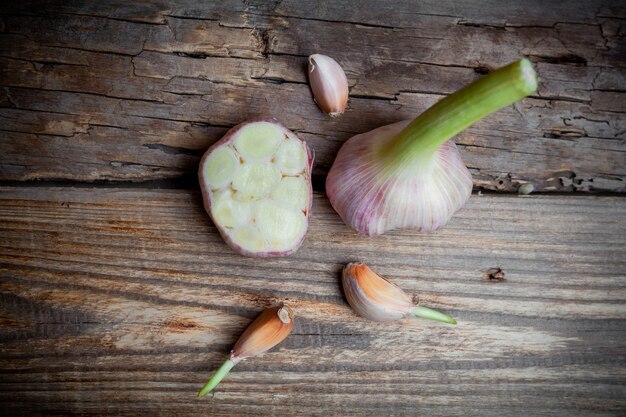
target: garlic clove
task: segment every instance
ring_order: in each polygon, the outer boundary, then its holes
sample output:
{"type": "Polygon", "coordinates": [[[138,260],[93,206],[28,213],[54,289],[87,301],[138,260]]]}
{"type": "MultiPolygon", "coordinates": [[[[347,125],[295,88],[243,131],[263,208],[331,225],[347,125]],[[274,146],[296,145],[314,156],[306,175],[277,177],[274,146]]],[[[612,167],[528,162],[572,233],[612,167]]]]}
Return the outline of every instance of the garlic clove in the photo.
{"type": "Polygon", "coordinates": [[[292,310],[285,306],[280,307],[272,307],[265,310],[250,324],[239,338],[231,352],[230,358],[223,363],[199,392],[197,397],[202,397],[214,389],[235,365],[242,360],[259,355],[272,348],[283,341],[290,333],[293,328],[294,322],[294,315],[292,310]]]}
{"type": "Polygon", "coordinates": [[[417,305],[415,300],[400,288],[377,274],[364,263],[350,263],[343,268],[342,280],[344,292],[347,300],[356,313],[366,318],[376,321],[394,321],[411,315],[452,324],[457,324],[453,318],[445,314],[429,308],[417,305]]]}
{"type": "Polygon", "coordinates": [[[292,329],[294,324],[294,315],[292,310],[285,306],[280,307],[273,307],[267,309],[252,322],[240,337],[233,348],[230,359],[236,362],[247,358],[256,356],[270,349],[280,343],[288,336],[292,329]]]}
{"type": "Polygon", "coordinates": [[[537,87],[537,76],[529,60],[523,59],[490,73],[458,91],[442,99],[415,119],[385,126],[353,137],[346,141],[340,150],[327,176],[326,189],[330,202],[346,224],[363,235],[377,235],[393,229],[416,229],[420,231],[433,231],[445,225],[456,211],[462,207],[470,196],[472,188],[471,176],[451,138],[478,120],[533,93],[537,87]]]}
{"type": "Polygon", "coordinates": [[[319,54],[314,54],[309,57],[309,79],[314,98],[319,107],[326,113],[332,117],[336,117],[342,114],[345,110],[347,104],[349,91],[347,78],[343,70],[335,60],[327,56],[319,54]]]}
{"type": "Polygon", "coordinates": [[[343,287],[346,298],[354,310],[361,316],[377,321],[391,321],[403,318],[410,314],[410,309],[416,304],[403,290],[375,273],[364,263],[350,263],[344,267],[342,277],[343,287]]]}

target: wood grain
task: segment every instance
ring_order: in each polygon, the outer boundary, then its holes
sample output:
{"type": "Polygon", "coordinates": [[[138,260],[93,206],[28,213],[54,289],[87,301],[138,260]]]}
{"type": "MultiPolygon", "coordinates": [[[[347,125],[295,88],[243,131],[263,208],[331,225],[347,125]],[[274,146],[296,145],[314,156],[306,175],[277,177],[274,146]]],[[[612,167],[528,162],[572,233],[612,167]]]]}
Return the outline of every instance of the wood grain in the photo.
{"type": "Polygon", "coordinates": [[[323,179],[342,143],[352,135],[419,114],[429,105],[490,70],[526,55],[534,61],[542,81],[536,95],[479,123],[455,138],[479,188],[515,192],[522,183],[531,182],[537,191],[592,191],[625,192],[626,139],[624,5],[617,1],[588,1],[573,7],[567,2],[476,2],[404,1],[381,6],[379,2],[335,2],[331,5],[291,2],[228,1],[210,2],[149,2],[145,3],[64,1],[8,2],[0,7],[0,153],[0,180],[141,181],[193,177],[201,153],[232,126],[254,116],[277,115],[286,126],[300,134],[316,151],[315,175],[323,179]],[[348,113],[335,121],[324,116],[313,103],[306,79],[306,56],[319,51],[335,57],[346,69],[352,90],[348,113]]]}
{"type": "Polygon", "coordinates": [[[446,229],[429,235],[397,231],[374,239],[359,237],[345,227],[322,194],[315,195],[311,226],[302,249],[289,259],[247,259],[233,253],[223,242],[203,210],[198,192],[191,190],[152,190],[113,188],[0,187],[0,411],[5,415],[274,415],[439,415],[443,416],[564,415],[611,416],[626,411],[626,275],[626,201],[615,197],[540,197],[473,196],[446,229]],[[451,314],[460,321],[456,328],[415,319],[386,324],[371,323],[354,315],[343,299],[338,276],[343,264],[361,259],[405,289],[419,294],[423,303],[451,314]],[[296,310],[297,322],[293,333],[282,345],[260,357],[239,364],[211,398],[197,400],[194,393],[225,356],[242,330],[264,307],[286,301],[296,310]],[[496,265],[505,271],[507,280],[495,283],[484,282],[482,272],[496,265]]]}
{"type": "Polygon", "coordinates": [[[626,5],[616,0],[568,1],[429,0],[304,2],[296,0],[129,1],[39,0],[0,3],[0,182],[0,215],[0,416],[138,415],[429,416],[617,416],[626,414],[626,200],[621,196],[573,196],[571,191],[626,193],[626,5]],[[418,114],[434,102],[484,74],[523,55],[532,59],[541,79],[537,94],[474,125],[455,139],[479,189],[513,192],[528,181],[539,191],[562,194],[529,196],[475,195],[444,231],[423,235],[398,231],[373,239],[356,236],[340,220],[323,194],[323,180],[339,147],[350,136],[418,114]],[[316,150],[315,198],[310,229],[302,249],[289,259],[248,259],[235,254],[225,245],[203,209],[194,178],[200,155],[230,127],[249,117],[275,115],[316,150]],[[360,259],[405,289],[419,295],[422,303],[453,315],[460,323],[455,327],[415,319],[386,324],[371,323],[352,314],[339,286],[341,266],[360,259]],[[283,302],[293,306],[298,317],[293,334],[274,350],[238,365],[211,396],[198,401],[194,395],[226,355],[247,324],[265,307],[283,302]],[[313,104],[306,77],[307,55],[320,52],[335,57],[347,71],[351,92],[348,112],[339,119],[329,119],[313,104]],[[504,269],[506,281],[485,282],[483,272],[496,266],[504,269]],[[54,187],[18,180],[73,181],[74,187],[54,187]],[[156,185],[191,189],[150,189],[156,185]]]}

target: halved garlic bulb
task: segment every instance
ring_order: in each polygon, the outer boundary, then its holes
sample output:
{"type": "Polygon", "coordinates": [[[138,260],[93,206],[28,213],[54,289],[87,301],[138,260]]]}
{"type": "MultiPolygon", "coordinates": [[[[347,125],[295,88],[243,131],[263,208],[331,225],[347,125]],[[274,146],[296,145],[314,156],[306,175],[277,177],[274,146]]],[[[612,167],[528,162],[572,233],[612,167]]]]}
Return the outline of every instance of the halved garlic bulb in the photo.
{"type": "Polygon", "coordinates": [[[311,172],[313,160],[306,144],[274,119],[256,119],[241,124],[228,131],[225,136],[206,152],[200,164],[199,175],[205,208],[213,220],[224,240],[235,250],[243,255],[259,257],[289,255],[299,248],[307,231],[312,199],[311,172]]]}

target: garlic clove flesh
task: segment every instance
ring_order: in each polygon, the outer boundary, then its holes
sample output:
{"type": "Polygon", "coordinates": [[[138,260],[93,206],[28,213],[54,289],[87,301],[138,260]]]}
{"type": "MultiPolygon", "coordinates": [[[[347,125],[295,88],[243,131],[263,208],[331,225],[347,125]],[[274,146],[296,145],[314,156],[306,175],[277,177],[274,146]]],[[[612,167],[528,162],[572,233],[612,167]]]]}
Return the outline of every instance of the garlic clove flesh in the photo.
{"type": "Polygon", "coordinates": [[[222,139],[209,148],[200,162],[199,177],[205,208],[227,244],[236,251],[246,256],[256,257],[287,256],[296,251],[302,243],[307,230],[312,201],[311,173],[313,161],[309,147],[292,132],[272,118],[251,120],[230,129],[222,139]]]}
{"type": "Polygon", "coordinates": [[[343,268],[342,281],[345,296],[348,302],[358,315],[376,321],[394,321],[412,315],[452,324],[457,324],[453,318],[445,314],[429,308],[417,305],[416,300],[400,288],[377,274],[364,263],[350,263],[343,268]]]}
{"type": "Polygon", "coordinates": [[[336,117],[342,114],[347,106],[349,91],[347,78],[341,66],[333,59],[327,56],[319,54],[314,54],[309,57],[309,81],[314,98],[319,107],[326,113],[332,117],[336,117]]]}

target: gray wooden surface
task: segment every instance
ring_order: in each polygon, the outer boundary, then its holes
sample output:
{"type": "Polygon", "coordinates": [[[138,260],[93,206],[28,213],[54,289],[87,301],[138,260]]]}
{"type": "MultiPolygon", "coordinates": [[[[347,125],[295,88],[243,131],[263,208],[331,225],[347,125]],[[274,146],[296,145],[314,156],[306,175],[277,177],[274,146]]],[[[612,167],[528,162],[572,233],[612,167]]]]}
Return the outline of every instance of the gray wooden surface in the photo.
{"type": "Polygon", "coordinates": [[[11,1],[0,4],[0,415],[233,416],[255,415],[618,416],[626,414],[626,149],[625,8],[621,1],[564,2],[432,1],[373,2],[223,1],[93,2],[71,1],[11,1]],[[340,145],[350,136],[418,114],[435,101],[490,70],[525,55],[534,62],[541,80],[537,94],[480,122],[455,138],[474,176],[476,193],[446,228],[431,235],[397,231],[377,238],[358,237],[342,223],[323,193],[324,178],[340,145]],[[194,173],[202,152],[232,126],[252,116],[276,116],[315,150],[314,186],[316,191],[310,229],[302,249],[291,258],[254,260],[236,255],[225,245],[203,209],[194,173]],[[415,319],[386,324],[371,323],[354,315],[344,300],[338,280],[343,264],[359,260],[367,261],[376,271],[459,321],[456,328],[415,319]],[[238,365],[211,397],[197,400],[195,394],[246,326],[265,306],[288,302],[298,315],[293,334],[275,350],[238,365]],[[351,87],[349,110],[341,118],[330,120],[315,107],[306,80],[306,56],[315,52],[330,54],[346,68],[351,87]],[[484,282],[482,271],[499,266],[507,273],[505,282],[484,282]],[[527,181],[543,194],[518,197],[515,191],[527,181]]]}

